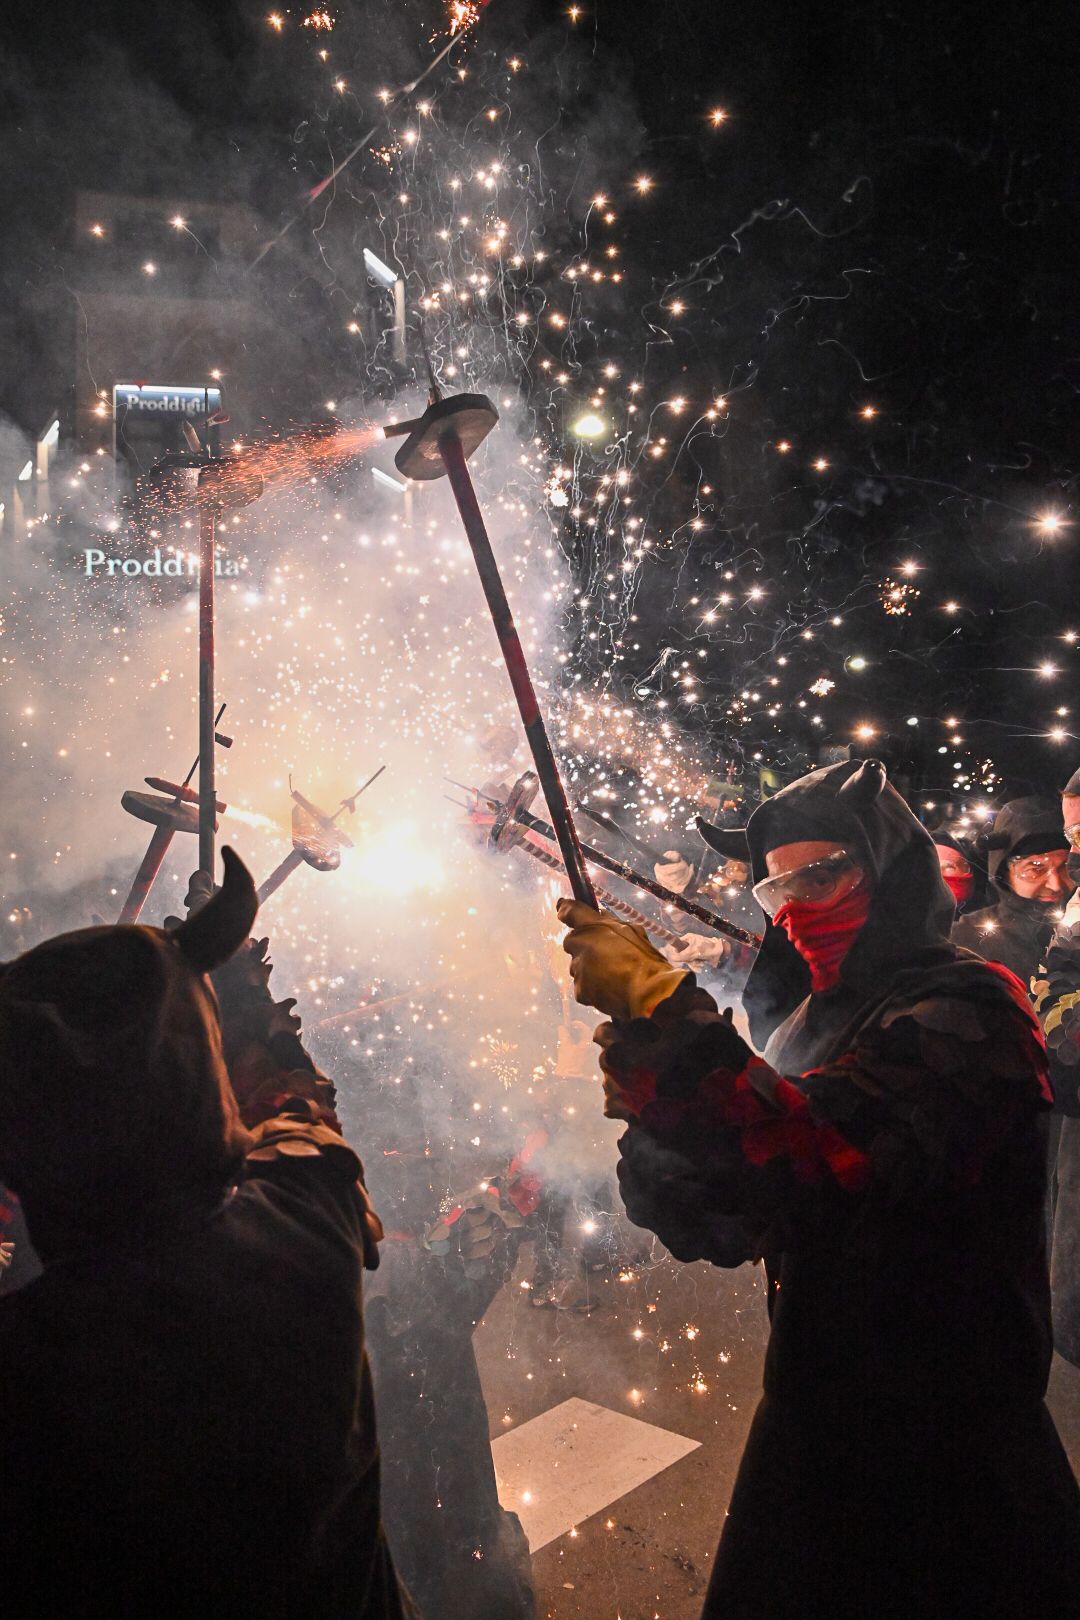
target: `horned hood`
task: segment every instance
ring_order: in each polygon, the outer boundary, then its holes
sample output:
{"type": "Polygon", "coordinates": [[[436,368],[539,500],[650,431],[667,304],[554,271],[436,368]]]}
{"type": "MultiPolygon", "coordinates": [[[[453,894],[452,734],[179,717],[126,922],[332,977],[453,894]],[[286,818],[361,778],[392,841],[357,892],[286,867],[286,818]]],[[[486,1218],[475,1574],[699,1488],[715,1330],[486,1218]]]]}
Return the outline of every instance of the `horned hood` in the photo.
{"type": "Polygon", "coordinates": [[[216,999],[207,975],[246,939],[258,905],[250,875],[237,857],[226,848],[224,885],[200,912],[172,933],[152,927],[102,926],[57,936],[0,968],[0,1178],[22,1198],[34,1242],[47,1260],[77,1244],[101,1240],[149,1210],[194,1190],[224,1187],[247,1147],[224,1061],[216,999]]]}
{"type": "MultiPolygon", "coordinates": [[[[876,760],[842,762],[814,771],[776,793],[755,811],[742,835],[743,859],[749,854],[754,884],[767,877],[766,854],[780,845],[803,840],[833,840],[845,845],[869,872],[873,890],[869,916],[840,966],[840,985],[814,999],[834,998],[848,1006],[879,991],[899,968],[948,960],[956,953],[948,942],[954,911],[953,897],[942,878],[932,839],[886,778],[884,767],[876,760]]],[[[764,941],[746,985],[744,1002],[755,1044],[762,1049],[771,1034],[810,993],[809,969],[784,932],[766,918],[764,941]]],[[[731,833],[702,826],[702,834],[712,846],[735,855],[731,833]]]]}

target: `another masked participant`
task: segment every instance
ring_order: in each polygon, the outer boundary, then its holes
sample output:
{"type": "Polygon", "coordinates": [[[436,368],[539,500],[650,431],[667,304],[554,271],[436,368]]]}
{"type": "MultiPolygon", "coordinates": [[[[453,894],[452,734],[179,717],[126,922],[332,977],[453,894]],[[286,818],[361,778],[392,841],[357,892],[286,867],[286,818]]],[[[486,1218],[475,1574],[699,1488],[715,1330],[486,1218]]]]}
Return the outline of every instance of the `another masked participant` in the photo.
{"type": "MultiPolygon", "coordinates": [[[[1048,1159],[1048,1226],[1050,1237],[1052,1307],[1055,1348],[1075,1366],[1080,1367],[1080,889],[1076,889],[1067,903],[1063,917],[1051,939],[1037,984],[1036,1006],[1047,1040],[1055,1105],[1050,1128],[1048,1159]]],[[[1068,870],[1071,883],[1080,884],[1080,770],[1076,771],[1063,790],[1062,807],[1065,834],[1070,847],[1068,870]]]]}
{"type": "Polygon", "coordinates": [[[1006,802],[996,816],[990,831],[980,837],[979,844],[986,849],[993,904],[960,917],[953,931],[953,941],[1011,969],[1029,990],[1032,977],[1038,970],[1060,912],[1072,886],[1066,869],[1068,856],[1059,802],[1047,798],[1029,797],[1006,802]]]}
{"type": "Polygon", "coordinates": [[[44,1274],[0,1303],[0,1365],[19,1398],[0,1402],[0,1470],[18,1483],[0,1512],[0,1551],[5,1611],[24,1620],[126,1620],[200,1614],[279,1620],[398,1620],[411,1611],[400,1594],[380,1524],[378,1457],[361,1311],[360,1276],[375,1265],[381,1229],[363,1189],[360,1161],[314,1103],[288,1082],[276,1111],[252,1132],[242,1124],[226,1071],[216,998],[208,977],[246,941],[256,910],[255,888],[240,861],[226,849],[224,887],[173,933],[150,927],[95,927],[49,940],[0,969],[0,1177],[18,1194],[44,1274]]]}
{"type": "Polygon", "coordinates": [[[970,853],[958,839],[940,827],[932,835],[942,877],[953,896],[958,918],[979,904],[979,876],[970,853]]]}
{"type": "Polygon", "coordinates": [[[872,760],[821,769],[774,795],[747,825],[756,896],[770,920],[744,996],[759,1059],[700,988],[653,950],[645,934],[571,901],[561,905],[578,997],[616,1020],[599,1030],[608,1114],[628,1121],[618,1169],[630,1219],[656,1232],[678,1258],[731,1266],[766,1255],[775,1287],[763,1392],[736,1481],[705,1608],[708,1620],[846,1620],[977,1614],[984,1620],[1066,1620],[1078,1611],[1080,1493],[1044,1403],[1051,1351],[1043,1214],[1044,1156],[1041,1116],[1049,1104],[1045,1050],[1023,989],[1012,975],[949,944],[953,907],[930,838],[872,760]]]}

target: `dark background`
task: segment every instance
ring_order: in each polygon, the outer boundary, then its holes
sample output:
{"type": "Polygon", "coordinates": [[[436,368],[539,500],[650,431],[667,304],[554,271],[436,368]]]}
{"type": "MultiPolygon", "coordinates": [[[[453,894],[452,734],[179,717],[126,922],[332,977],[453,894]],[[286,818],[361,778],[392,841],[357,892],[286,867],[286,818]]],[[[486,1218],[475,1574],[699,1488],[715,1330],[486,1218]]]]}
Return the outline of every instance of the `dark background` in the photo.
{"type": "MultiPolygon", "coordinates": [[[[823,744],[884,753],[915,789],[953,796],[1059,786],[1077,762],[1074,714],[1076,649],[1062,638],[1079,620],[1075,525],[1047,537],[1032,520],[1075,501],[1075,25],[1062,5],[989,8],[858,4],[592,3],[577,20],[541,0],[494,0],[425,86],[454,152],[488,140],[478,111],[495,96],[504,150],[528,170],[532,239],[547,242],[546,268],[495,291],[524,309],[573,308],[563,340],[548,329],[510,353],[488,306],[476,310],[477,365],[498,363],[528,397],[550,462],[573,456],[576,494],[594,502],[598,479],[634,450],[567,446],[567,425],[610,359],[642,381],[641,419],[676,394],[729,401],[719,422],[683,426],[662,459],[637,463],[633,510],[656,544],[641,569],[631,638],[622,604],[594,600],[567,623],[577,669],[648,711],[661,694],[704,747],[748,777],[764,764],[787,776],[815,761],[823,744]],[[565,269],[617,244],[626,279],[566,295],[565,269]],[[887,614],[882,601],[903,560],[919,564],[907,614],[887,614]],[[618,200],[617,224],[601,232],[587,201],[598,184],[618,200]],[[688,657],[700,678],[692,700],[681,696],[675,673],[688,657]],[[711,627],[701,617],[723,587],[735,600],[711,627]],[[538,366],[545,355],[573,378],[561,391],[538,366]],[[505,62],[517,51],[528,67],[510,83],[505,62]],[[657,181],[646,198],[631,187],[642,171],[657,181]],[[675,293],[688,304],[683,320],[664,313],[675,293]],[[823,677],[836,683],[825,699],[805,695],[823,677]]],[[[29,391],[63,393],[78,299],[72,199],[78,188],[231,197],[257,208],[272,230],[296,221],[258,268],[217,266],[222,281],[255,275],[259,297],[293,339],[287,365],[253,353],[266,425],[312,416],[328,393],[390,393],[405,378],[340,343],[341,321],[363,289],[358,254],[326,254],[376,225],[416,277],[433,274],[431,226],[449,199],[436,163],[407,177],[363,151],[317,204],[305,195],[380,116],[376,88],[406,82],[446,43],[445,8],[434,2],[329,8],[337,25],[324,39],[298,28],[306,7],[285,11],[282,35],[267,27],[268,4],[100,0],[92,9],[7,7],[2,36],[4,242],[0,246],[0,408],[18,422],[29,391]],[[316,46],[328,45],[349,90],[332,95],[316,46]],[[419,197],[395,212],[399,184],[419,197]]],[[[560,540],[585,586],[625,556],[625,512],[609,509],[598,533],[559,513],[560,540]]],[[[427,335],[440,368],[456,336],[434,324],[427,335]]]]}

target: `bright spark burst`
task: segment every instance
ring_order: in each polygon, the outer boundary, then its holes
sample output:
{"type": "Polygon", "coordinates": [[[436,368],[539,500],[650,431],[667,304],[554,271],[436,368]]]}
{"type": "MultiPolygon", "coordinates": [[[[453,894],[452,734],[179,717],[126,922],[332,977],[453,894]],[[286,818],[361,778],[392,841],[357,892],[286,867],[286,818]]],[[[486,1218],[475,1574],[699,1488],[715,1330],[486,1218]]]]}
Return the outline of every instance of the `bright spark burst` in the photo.
{"type": "Polygon", "coordinates": [[[448,7],[448,20],[451,34],[455,34],[465,31],[476,23],[480,15],[481,7],[477,0],[449,0],[448,7]]]}

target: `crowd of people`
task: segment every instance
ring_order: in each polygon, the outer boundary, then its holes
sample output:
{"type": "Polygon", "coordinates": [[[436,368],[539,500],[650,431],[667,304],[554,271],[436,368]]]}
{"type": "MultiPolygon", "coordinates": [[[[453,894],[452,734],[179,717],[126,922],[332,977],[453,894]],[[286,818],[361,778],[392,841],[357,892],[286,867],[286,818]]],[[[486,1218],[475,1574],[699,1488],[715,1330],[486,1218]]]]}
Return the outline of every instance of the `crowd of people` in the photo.
{"type": "MultiPolygon", "coordinates": [[[[828,765],[774,793],[744,824],[699,822],[703,851],[667,849],[655,875],[672,892],[696,892],[739,926],[764,935],[756,952],[664,912],[665,952],[637,925],[569,900],[558,903],[575,996],[607,1019],[596,1032],[606,1114],[624,1122],[616,1173],[628,1217],[684,1261],[765,1266],[771,1327],[763,1386],[722,1532],[704,1613],[711,1620],[1070,1616],[1080,1611],[1080,1491],[1044,1402],[1052,1349],[1080,1367],[1080,771],[1058,799],[1014,799],[973,843],[924,828],[874,760],[828,765]]],[[[522,1527],[499,1503],[471,1335],[531,1232],[542,1256],[558,1214],[545,1199],[542,1131],[450,1211],[430,1208],[430,1159],[399,1090],[371,1184],[341,1131],[334,1086],[308,1055],[292,1001],[275,1002],[251,877],[227,849],[221,889],[192,885],[188,915],[161,928],[98,926],[43,941],[0,968],[0,1364],[16,1397],[0,1402],[0,1575],[8,1614],[28,1620],[250,1614],[264,1620],[528,1620],[536,1612],[522,1527]]]]}

